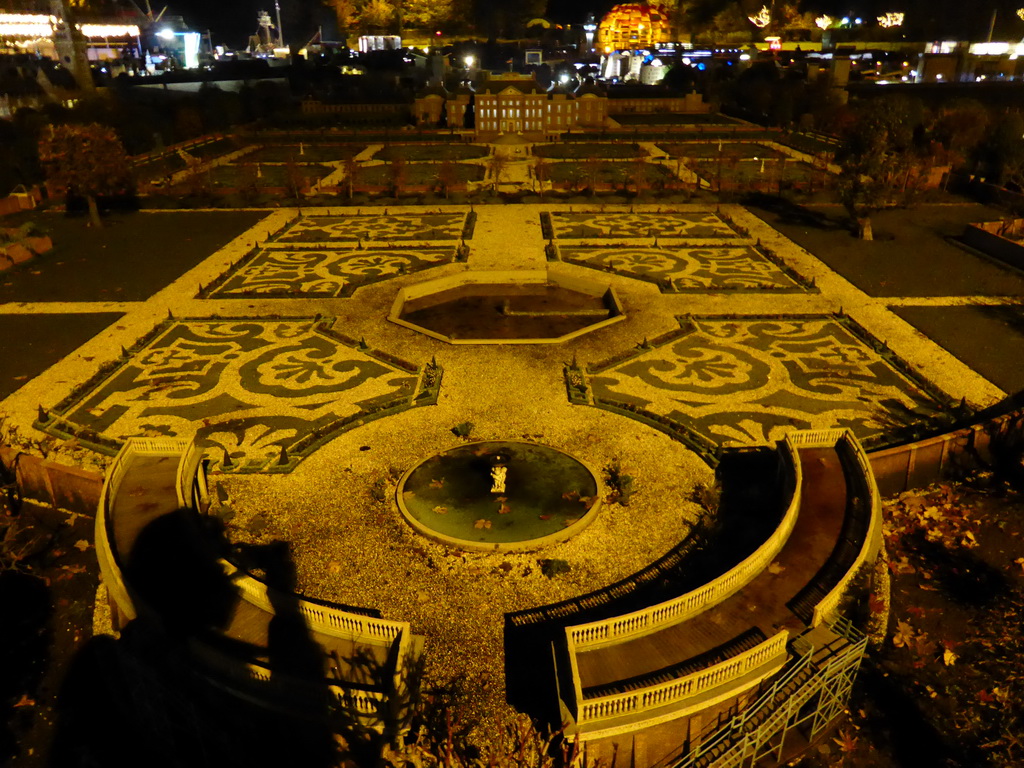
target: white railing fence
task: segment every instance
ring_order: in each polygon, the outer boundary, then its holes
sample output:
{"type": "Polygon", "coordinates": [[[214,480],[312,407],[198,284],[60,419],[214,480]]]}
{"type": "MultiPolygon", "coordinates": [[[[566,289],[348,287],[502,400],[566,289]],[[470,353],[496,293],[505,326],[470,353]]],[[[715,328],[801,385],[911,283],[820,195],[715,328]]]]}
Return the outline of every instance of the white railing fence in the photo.
{"type": "Polygon", "coordinates": [[[755,647],[724,661],[680,678],[638,690],[591,699],[583,699],[581,692],[577,691],[577,699],[580,703],[577,720],[580,724],[642,712],[675,703],[697,695],[705,691],[737,680],[756,668],[776,659],[780,667],[788,656],[786,648],[789,632],[784,630],[755,647]]]}
{"type": "Polygon", "coordinates": [[[852,433],[846,430],[842,442],[842,449],[847,451],[854,457],[867,498],[862,502],[867,505],[869,517],[868,527],[856,558],[839,581],[815,607],[813,613],[812,624],[816,626],[834,616],[850,584],[860,569],[877,551],[881,536],[881,499],[870,463],[862,446],[852,433]]]}
{"type": "Polygon", "coordinates": [[[769,538],[745,559],[731,569],[700,588],[647,608],[603,620],[567,627],[565,631],[577,650],[586,650],[640,636],[688,619],[723,600],[746,585],[769,565],[785,544],[796,522],[801,503],[802,472],[795,444],[788,435],[780,448],[783,459],[791,471],[793,492],[779,525],[769,538]]]}

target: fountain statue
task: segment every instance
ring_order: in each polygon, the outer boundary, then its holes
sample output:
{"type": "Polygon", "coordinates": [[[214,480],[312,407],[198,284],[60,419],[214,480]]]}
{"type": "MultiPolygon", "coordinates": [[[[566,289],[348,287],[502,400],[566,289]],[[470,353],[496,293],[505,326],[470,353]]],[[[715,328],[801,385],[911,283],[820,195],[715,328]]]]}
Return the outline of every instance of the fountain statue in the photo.
{"type": "Polygon", "coordinates": [[[491,493],[504,494],[506,491],[506,480],[507,468],[501,465],[492,467],[491,472],[492,484],[491,493]]]}

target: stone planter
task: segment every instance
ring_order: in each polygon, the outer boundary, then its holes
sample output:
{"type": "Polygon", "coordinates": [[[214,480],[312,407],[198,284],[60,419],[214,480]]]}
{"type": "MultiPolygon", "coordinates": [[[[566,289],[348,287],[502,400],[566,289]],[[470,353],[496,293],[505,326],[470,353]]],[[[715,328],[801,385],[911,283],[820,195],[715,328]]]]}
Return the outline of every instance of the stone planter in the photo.
{"type": "Polygon", "coordinates": [[[21,242],[16,242],[0,247],[0,252],[15,264],[21,263],[32,258],[33,252],[21,242]]]}
{"type": "Polygon", "coordinates": [[[33,252],[38,256],[51,250],[53,246],[52,239],[48,236],[30,236],[25,238],[22,242],[33,252]]]}

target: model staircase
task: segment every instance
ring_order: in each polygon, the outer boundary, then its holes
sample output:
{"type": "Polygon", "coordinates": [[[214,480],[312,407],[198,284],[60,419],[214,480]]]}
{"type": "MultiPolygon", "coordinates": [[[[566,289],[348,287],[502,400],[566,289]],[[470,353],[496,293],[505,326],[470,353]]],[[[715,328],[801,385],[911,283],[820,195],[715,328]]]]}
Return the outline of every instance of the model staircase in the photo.
{"type": "Polygon", "coordinates": [[[796,654],[790,668],[746,712],[734,718],[696,746],[685,758],[675,764],[674,768],[729,768],[742,765],[754,765],[759,758],[776,750],[789,725],[796,719],[804,705],[820,694],[831,672],[842,669],[854,661],[852,655],[862,655],[866,642],[849,623],[843,622],[842,626],[830,627],[823,624],[809,629],[794,639],[790,645],[796,654]]]}

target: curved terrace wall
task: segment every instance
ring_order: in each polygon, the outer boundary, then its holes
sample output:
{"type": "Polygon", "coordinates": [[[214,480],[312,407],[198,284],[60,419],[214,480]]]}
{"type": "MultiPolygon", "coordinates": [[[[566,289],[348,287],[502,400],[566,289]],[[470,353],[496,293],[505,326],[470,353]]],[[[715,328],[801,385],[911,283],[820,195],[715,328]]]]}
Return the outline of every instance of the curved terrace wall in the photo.
{"type": "Polygon", "coordinates": [[[741,589],[772,561],[784,545],[795,524],[800,507],[802,475],[794,442],[787,435],[780,452],[791,474],[789,481],[792,490],[789,502],[778,527],[766,541],[740,563],[701,587],[667,601],[630,613],[595,622],[567,627],[565,632],[577,650],[582,650],[650,633],[666,626],[683,621],[696,615],[741,589]]]}
{"type": "MultiPolygon", "coordinates": [[[[170,439],[130,438],[111,464],[101,492],[95,527],[96,552],[109,599],[121,626],[148,609],[137,600],[123,574],[120,555],[115,545],[113,507],[133,457],[146,454],[179,458],[175,470],[175,508],[191,507],[205,483],[201,451],[191,441],[170,439]]],[[[321,637],[341,638],[359,643],[378,645],[396,651],[389,689],[393,690],[402,685],[401,675],[404,663],[412,650],[413,640],[408,623],[347,612],[329,604],[312,601],[297,595],[287,601],[297,614],[303,617],[310,631],[321,637]]],[[[363,714],[380,711],[381,703],[390,691],[351,689],[343,685],[327,685],[325,681],[304,681],[284,678],[266,666],[232,657],[194,638],[189,644],[199,662],[222,677],[231,689],[257,684],[261,691],[270,693],[296,691],[320,684],[338,702],[363,714]]],[[[242,600],[268,614],[275,615],[275,589],[221,558],[219,564],[242,600]]]]}
{"type": "Polygon", "coordinates": [[[790,473],[793,491],[781,521],[765,542],[743,561],[699,589],[646,609],[564,629],[568,674],[561,672],[562,698],[575,721],[575,727],[586,729],[586,740],[605,738],[628,729],[634,731],[693,715],[742,694],[778,673],[790,658],[788,630],[783,630],[756,645],[710,666],[670,680],[637,686],[625,691],[587,697],[583,691],[576,653],[628,641],[691,619],[744,588],[779,555],[795,525],[803,502],[800,449],[834,448],[847,479],[847,496],[842,533],[826,564],[838,553],[843,559],[828,571],[832,576],[838,565],[839,575],[828,584],[829,592],[815,604],[810,628],[835,619],[839,603],[857,572],[878,552],[880,541],[881,503],[869,463],[863,449],[848,429],[792,432],[778,447],[790,473]],[[858,541],[851,557],[848,548],[840,547],[844,536],[858,541]]]}

